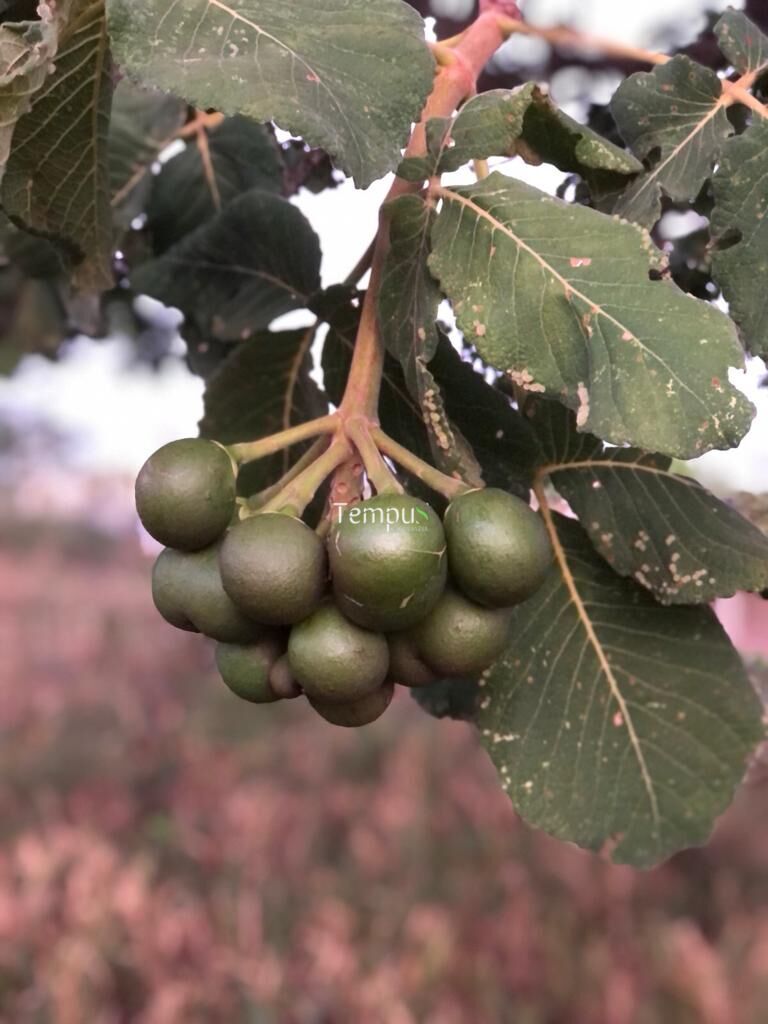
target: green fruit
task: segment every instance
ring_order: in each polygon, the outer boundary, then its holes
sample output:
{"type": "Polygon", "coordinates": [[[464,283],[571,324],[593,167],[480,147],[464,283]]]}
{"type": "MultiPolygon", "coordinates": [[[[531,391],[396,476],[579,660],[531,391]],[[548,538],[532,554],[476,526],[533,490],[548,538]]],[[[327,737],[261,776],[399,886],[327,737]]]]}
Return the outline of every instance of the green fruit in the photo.
{"type": "Polygon", "coordinates": [[[252,645],[239,645],[217,644],[215,657],[218,670],[224,682],[235,694],[245,700],[255,703],[271,703],[280,699],[269,684],[269,675],[283,648],[279,638],[269,636],[252,645]]]}
{"type": "Polygon", "coordinates": [[[447,571],[445,534],[439,518],[431,507],[413,496],[382,494],[355,505],[342,508],[329,536],[328,545],[334,593],[340,608],[349,619],[367,628],[389,632],[408,628],[421,620],[436,603],[444,589],[447,571]]]}
{"type": "Polygon", "coordinates": [[[409,634],[400,632],[392,634],[388,637],[390,656],[390,665],[388,678],[401,685],[412,687],[420,687],[429,685],[435,682],[440,677],[421,659],[413,639],[409,634]]]}
{"type": "Polygon", "coordinates": [[[464,593],[475,602],[490,607],[508,607],[527,599],[541,586],[551,567],[553,555],[551,544],[541,517],[522,500],[500,489],[486,489],[467,493],[455,499],[446,511],[444,523],[448,544],[448,555],[451,577],[464,593]]]}
{"type": "Polygon", "coordinates": [[[490,609],[479,606],[450,587],[427,618],[410,632],[409,636],[423,661],[440,676],[473,675],[485,669],[501,655],[508,642],[511,609],[490,609]]]}
{"type": "Polygon", "coordinates": [[[270,669],[269,680],[270,687],[277,696],[283,699],[291,699],[301,696],[303,692],[298,682],[295,678],[291,670],[287,654],[282,654],[270,669]]]}
{"type": "Polygon", "coordinates": [[[156,607],[165,620],[178,628],[200,632],[211,638],[224,643],[252,643],[264,632],[263,627],[246,617],[224,591],[218,567],[218,544],[197,552],[181,552],[166,548],[157,559],[152,573],[152,593],[156,607]]]}
{"type": "Polygon", "coordinates": [[[144,527],[159,542],[169,547],[190,551],[202,549],[217,540],[229,525],[235,510],[236,482],[232,461],[226,451],[216,443],[205,439],[182,439],[166,444],[149,457],[138,474],[135,487],[136,507],[144,527]]]}
{"type": "Polygon", "coordinates": [[[384,683],[379,689],[355,701],[343,704],[323,702],[310,698],[308,703],[327,721],[338,726],[354,728],[363,726],[371,723],[380,717],[388,708],[394,693],[394,683],[384,683]]]}
{"type": "Polygon", "coordinates": [[[310,699],[331,703],[347,703],[366,696],[379,688],[384,682],[389,664],[389,653],[386,639],[383,635],[366,630],[346,619],[334,604],[326,602],[310,617],[292,629],[288,646],[289,664],[295,678],[310,699]]]}
{"type": "Polygon", "coordinates": [[[273,625],[289,625],[298,622],[312,614],[319,604],[323,594],[326,578],[326,558],[323,543],[315,533],[299,519],[279,513],[263,513],[236,524],[227,534],[221,547],[219,561],[224,588],[235,603],[248,615],[258,621],[273,625]]]}

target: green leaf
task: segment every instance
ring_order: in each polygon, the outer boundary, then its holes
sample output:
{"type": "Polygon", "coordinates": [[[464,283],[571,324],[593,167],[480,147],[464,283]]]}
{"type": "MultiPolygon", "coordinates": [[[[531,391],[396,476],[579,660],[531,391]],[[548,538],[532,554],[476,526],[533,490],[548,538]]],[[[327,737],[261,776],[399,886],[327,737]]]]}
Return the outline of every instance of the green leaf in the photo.
{"type": "Polygon", "coordinates": [[[543,456],[539,476],[547,476],[576,513],[595,547],[617,573],[634,578],[664,604],[704,603],[742,591],[760,591],[768,587],[768,539],[754,525],[691,478],[673,472],[669,458],[632,449],[606,448],[597,437],[577,433],[573,414],[552,402],[539,402],[526,409],[543,445],[543,456]]]}
{"type": "Polygon", "coordinates": [[[617,576],[596,553],[576,522],[551,514],[549,523],[558,561],[540,592],[514,610],[508,650],[484,676],[477,722],[482,738],[518,813],[530,823],[560,838],[604,853],[617,862],[648,868],[681,848],[705,842],[716,817],[725,809],[744,772],[746,759],[762,737],[761,708],[740,659],[711,610],[701,607],[662,608],[640,587],[617,576]]]}
{"type": "Polygon", "coordinates": [[[765,160],[768,143],[768,121],[759,120],[742,135],[728,141],[722,151],[719,167],[712,181],[715,203],[711,217],[711,229],[714,241],[712,257],[712,273],[729,304],[730,314],[738,325],[749,351],[754,355],[768,356],[768,307],[765,284],[768,273],[768,165],[765,160]]]}
{"type": "Polygon", "coordinates": [[[390,233],[390,246],[384,265],[379,300],[379,322],[382,339],[388,351],[400,361],[412,390],[416,389],[420,371],[433,357],[438,341],[436,321],[442,295],[439,285],[431,275],[427,262],[430,249],[430,234],[436,214],[419,195],[405,195],[386,205],[386,210],[390,233]]]}
{"type": "MultiPolygon", "coordinates": [[[[314,327],[299,330],[278,332],[263,332],[233,348],[230,354],[207,379],[204,397],[204,415],[200,423],[200,434],[227,445],[264,437],[328,412],[328,399],[310,376],[312,365],[311,349],[315,335],[314,327]]],[[[247,466],[247,492],[252,493],[273,482],[288,469],[297,452],[295,447],[260,461],[252,468],[247,466]]]]}
{"type": "Polygon", "coordinates": [[[253,189],[230,203],[222,213],[183,239],[159,258],[142,265],[132,276],[133,287],[181,310],[205,338],[237,341],[267,327],[272,320],[288,311],[306,306],[312,293],[319,288],[320,249],[318,240],[303,214],[289,202],[269,193],[253,189]]]}
{"type": "Polygon", "coordinates": [[[427,686],[410,689],[411,696],[424,711],[438,719],[447,718],[463,721],[472,721],[476,712],[479,690],[478,680],[452,678],[438,681],[427,686]]]}
{"type": "Polygon", "coordinates": [[[576,410],[578,426],[616,444],[627,443],[682,458],[736,445],[750,427],[752,405],[728,381],[728,367],[742,365],[743,353],[731,321],[716,309],[687,295],[668,280],[650,280],[649,273],[662,267],[662,256],[642,229],[579,206],[570,206],[524,184],[496,173],[470,187],[441,189],[442,209],[433,227],[431,267],[454,305],[460,327],[485,360],[531,392],[546,392],[576,410]]]}
{"type": "Polygon", "coordinates": [[[263,0],[190,0],[170,6],[166,0],[108,0],[110,29],[117,58],[132,74],[185,97],[201,108],[215,107],[228,114],[241,113],[262,122],[272,121],[328,151],[362,188],[394,168],[413,122],[417,119],[432,85],[434,62],[424,40],[422,19],[401,0],[263,0]]]}
{"type": "Polygon", "coordinates": [[[537,438],[526,419],[512,406],[508,397],[485,381],[483,373],[478,371],[457,352],[445,337],[441,337],[436,353],[429,367],[440,390],[446,412],[454,428],[460,430],[480,465],[485,485],[509,490],[528,501],[535,469],[541,456],[537,438]]]}
{"type": "Polygon", "coordinates": [[[768,37],[751,21],[742,12],[729,9],[719,19],[714,28],[719,47],[728,60],[740,74],[758,73],[768,65],[768,37]]]}
{"type": "Polygon", "coordinates": [[[254,189],[280,194],[282,188],[282,170],[278,147],[272,134],[264,127],[242,117],[226,118],[220,126],[210,131],[203,130],[191,140],[182,152],[168,161],[153,181],[146,212],[155,252],[161,253],[212,218],[242,193],[254,189]]]}
{"type": "Polygon", "coordinates": [[[614,214],[648,227],[660,218],[662,189],[675,200],[691,199],[697,195],[710,173],[723,141],[732,133],[720,80],[715,72],[680,55],[648,72],[633,74],[620,85],[612,100],[611,110],[623,138],[637,155],[651,164],[650,169],[630,186],[614,208],[614,214]]]}
{"type": "Polygon", "coordinates": [[[149,172],[161,152],[175,137],[185,120],[187,106],[184,101],[175,97],[137,87],[125,79],[118,83],[114,93],[109,136],[109,158],[112,204],[124,228],[143,209],[153,179],[149,172]]]}
{"type": "Polygon", "coordinates": [[[409,195],[398,198],[386,207],[390,228],[390,246],[385,262],[379,299],[379,323],[383,342],[390,353],[401,362],[409,391],[422,410],[435,464],[446,473],[456,473],[467,482],[481,485],[482,476],[470,448],[455,430],[446,413],[440,389],[428,366],[435,353],[438,341],[436,319],[442,294],[428,267],[430,233],[436,214],[419,196],[409,195]]]}
{"type": "Polygon", "coordinates": [[[493,156],[520,156],[530,163],[550,162],[561,170],[579,174],[592,186],[604,183],[607,177],[613,184],[616,177],[623,179],[641,172],[644,168],[636,158],[564,113],[532,82],[514,91],[496,90],[483,93],[469,101],[461,110],[452,128],[453,147],[444,150],[440,164],[440,171],[454,170],[473,159],[481,159],[493,156]]]}
{"type": "Polygon", "coordinates": [[[0,24],[0,171],[4,170],[10,151],[14,130],[19,117],[29,109],[30,99],[43,85],[47,77],[54,69],[54,58],[58,47],[60,34],[70,12],[71,4],[45,8],[40,14],[39,20],[0,24]]]}
{"type": "Polygon", "coordinates": [[[111,257],[112,231],[109,180],[108,134],[112,92],[112,68],[103,0],[72,0],[70,20],[63,26],[55,59],[55,70],[30,99],[30,110],[19,119],[14,132],[13,145],[0,192],[3,208],[14,220],[35,231],[70,243],[82,259],[75,273],[76,283],[85,290],[101,291],[112,286],[111,257]]]}

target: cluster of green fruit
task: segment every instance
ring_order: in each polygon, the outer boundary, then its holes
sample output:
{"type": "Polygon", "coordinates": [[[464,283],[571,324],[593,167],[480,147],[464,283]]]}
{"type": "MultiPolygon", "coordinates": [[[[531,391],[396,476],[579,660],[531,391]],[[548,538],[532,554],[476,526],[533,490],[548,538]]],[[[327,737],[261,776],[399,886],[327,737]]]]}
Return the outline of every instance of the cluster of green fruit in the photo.
{"type": "Polygon", "coordinates": [[[208,440],[188,439],[168,443],[147,460],[136,481],[136,506],[145,529],[165,547],[153,569],[153,597],[160,614],[176,628],[203,633],[217,641],[216,662],[224,682],[239,696],[256,704],[304,695],[324,718],[338,725],[359,726],[377,719],[391,702],[395,683],[417,688],[449,676],[474,676],[493,664],[507,644],[512,606],[528,598],[542,583],[552,560],[551,546],[540,516],[521,500],[498,489],[471,490],[452,500],[442,520],[428,504],[408,494],[382,493],[353,505],[338,507],[325,539],[296,516],[280,512],[254,512],[240,519],[236,497],[236,469],[226,449],[208,440]]]}

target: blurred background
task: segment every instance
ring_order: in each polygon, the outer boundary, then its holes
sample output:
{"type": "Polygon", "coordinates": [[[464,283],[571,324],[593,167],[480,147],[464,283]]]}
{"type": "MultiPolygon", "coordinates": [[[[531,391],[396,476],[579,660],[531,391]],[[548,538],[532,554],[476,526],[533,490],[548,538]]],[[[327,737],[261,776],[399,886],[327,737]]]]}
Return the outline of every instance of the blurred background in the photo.
{"type": "MultiPolygon", "coordinates": [[[[210,646],[163,624],[151,605],[149,578],[155,547],[138,528],[132,501],[133,477],[148,453],[169,439],[194,434],[202,411],[202,381],[187,370],[175,313],[147,302],[141,336],[113,333],[101,342],[73,335],[54,358],[21,354],[0,384],[0,1023],[5,1024],[669,1024],[764,1024],[768,1019],[768,764],[759,755],[737,800],[706,848],[685,852],[651,873],[618,868],[532,831],[517,818],[468,725],[429,718],[403,693],[388,716],[359,733],[332,728],[297,704],[251,710],[214,681],[210,646]]],[[[525,15],[544,24],[560,22],[653,48],[686,47],[726,7],[717,1],[527,0],[525,15]]],[[[490,85],[550,77],[555,98],[577,117],[606,102],[627,67],[555,54],[534,40],[514,40],[488,69],[490,85]]],[[[346,186],[296,197],[325,242],[325,283],[343,278],[371,238],[386,181],[360,194],[346,186]]],[[[761,500],[746,501],[742,492],[768,493],[764,366],[757,361],[736,378],[762,411],[739,451],[706,457],[691,469],[766,525],[761,500]]],[[[768,604],[755,597],[720,603],[721,616],[754,670],[756,686],[768,693],[768,604]]],[[[475,6],[466,0],[414,3],[442,36],[453,34],[475,6]]],[[[554,192],[562,177],[515,163],[507,170],[554,192]]],[[[686,237],[697,227],[676,212],[667,218],[667,238],[686,237]]],[[[758,0],[748,12],[768,28],[768,3],[758,0]]],[[[715,58],[706,40],[689,51],[705,62],[715,58]]]]}

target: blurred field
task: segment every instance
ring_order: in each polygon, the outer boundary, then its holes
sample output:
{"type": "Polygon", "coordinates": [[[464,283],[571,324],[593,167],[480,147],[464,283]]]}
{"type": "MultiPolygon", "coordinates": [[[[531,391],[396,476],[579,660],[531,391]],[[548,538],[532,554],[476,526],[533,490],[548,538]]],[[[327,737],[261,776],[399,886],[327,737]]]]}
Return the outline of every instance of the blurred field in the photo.
{"type": "Polygon", "coordinates": [[[28,527],[5,533],[0,560],[0,1021],[15,1024],[653,1024],[764,1024],[768,1019],[768,775],[759,766],[707,849],[685,853],[652,874],[617,868],[528,830],[517,820],[467,726],[430,720],[404,694],[380,724],[358,733],[334,729],[309,714],[300,702],[262,711],[241,704],[213,680],[206,643],[163,626],[150,605],[147,559],[130,540],[118,545],[83,529],[48,531],[28,527]]]}

